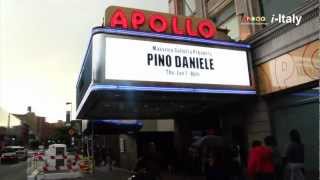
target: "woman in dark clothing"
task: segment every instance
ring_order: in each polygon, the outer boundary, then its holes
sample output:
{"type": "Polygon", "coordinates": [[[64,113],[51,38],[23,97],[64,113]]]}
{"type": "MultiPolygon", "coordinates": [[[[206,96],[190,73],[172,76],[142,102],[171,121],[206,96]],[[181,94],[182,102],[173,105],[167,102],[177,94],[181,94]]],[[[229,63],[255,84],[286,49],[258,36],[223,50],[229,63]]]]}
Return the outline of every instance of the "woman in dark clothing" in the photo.
{"type": "Polygon", "coordinates": [[[304,145],[302,144],[299,132],[295,129],[294,129],[290,131],[290,142],[287,148],[286,152],[286,156],[285,158],[287,163],[286,170],[286,179],[289,180],[304,180],[304,145]]]}

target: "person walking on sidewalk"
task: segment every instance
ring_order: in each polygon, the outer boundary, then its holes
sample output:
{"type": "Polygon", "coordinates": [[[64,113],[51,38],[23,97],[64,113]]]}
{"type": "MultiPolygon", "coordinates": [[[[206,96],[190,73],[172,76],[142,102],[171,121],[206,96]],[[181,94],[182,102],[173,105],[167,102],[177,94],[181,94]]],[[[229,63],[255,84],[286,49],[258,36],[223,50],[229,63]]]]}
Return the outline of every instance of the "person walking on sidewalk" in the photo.
{"type": "Polygon", "coordinates": [[[253,145],[253,147],[250,151],[248,162],[248,174],[251,179],[256,180],[273,180],[274,176],[275,170],[272,158],[272,149],[268,146],[269,144],[265,142],[267,146],[262,146],[260,141],[255,141],[253,145]]]}
{"type": "Polygon", "coordinates": [[[206,180],[225,180],[227,179],[226,170],[225,168],[223,155],[219,153],[220,154],[214,153],[209,151],[206,164],[205,163],[206,180]]]}
{"type": "Polygon", "coordinates": [[[106,164],[108,167],[109,171],[112,171],[113,162],[112,157],[112,152],[111,148],[107,148],[106,151],[106,164]]]}
{"type": "Polygon", "coordinates": [[[148,145],[148,149],[144,156],[140,158],[139,159],[135,168],[136,175],[136,179],[139,180],[159,180],[161,179],[160,172],[160,166],[161,158],[159,154],[156,149],[156,146],[154,142],[150,142],[148,145]]]}
{"type": "Polygon", "coordinates": [[[101,154],[103,166],[106,166],[107,162],[106,160],[107,160],[106,156],[107,152],[107,150],[105,146],[104,145],[101,149],[101,154]]]}
{"type": "Polygon", "coordinates": [[[268,136],[265,138],[266,144],[267,146],[271,147],[273,152],[272,153],[272,159],[274,164],[275,170],[275,180],[283,180],[283,160],[280,152],[278,148],[276,138],[275,140],[274,136],[268,136]]]}
{"type": "Polygon", "coordinates": [[[97,166],[97,167],[101,165],[102,158],[101,153],[101,147],[98,145],[94,147],[94,156],[95,166],[97,166]]]}
{"type": "Polygon", "coordinates": [[[302,144],[299,132],[295,129],[294,129],[290,131],[290,143],[287,148],[286,153],[285,160],[287,165],[286,166],[286,172],[285,174],[286,180],[303,180],[305,179],[304,174],[304,145],[302,144]]]}

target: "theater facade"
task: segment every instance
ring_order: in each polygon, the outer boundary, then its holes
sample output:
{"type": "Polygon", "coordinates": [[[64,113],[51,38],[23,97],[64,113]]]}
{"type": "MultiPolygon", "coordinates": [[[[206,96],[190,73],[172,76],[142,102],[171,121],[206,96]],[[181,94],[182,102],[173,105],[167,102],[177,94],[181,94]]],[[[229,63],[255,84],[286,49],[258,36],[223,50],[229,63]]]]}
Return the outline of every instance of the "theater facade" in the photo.
{"type": "MultiPolygon", "coordinates": [[[[192,142],[192,138],[208,129],[214,129],[231,142],[241,145],[243,160],[252,140],[262,139],[267,135],[273,134],[282,145],[280,150],[285,151],[284,144],[288,143],[288,132],[292,129],[297,129],[301,132],[306,148],[306,168],[311,178],[318,175],[319,143],[319,101],[319,41],[317,35],[320,30],[314,26],[319,13],[318,4],[315,0],[301,5],[296,14],[302,17],[300,25],[274,23],[263,28],[256,24],[238,25],[238,40],[232,28],[235,21],[242,22],[244,16],[255,16],[254,2],[223,1],[212,3],[212,1],[198,1],[186,7],[187,1],[171,0],[169,3],[171,14],[113,6],[106,9],[103,27],[92,28],[92,32],[77,84],[77,118],[91,121],[100,120],[144,120],[147,124],[148,120],[171,119],[173,123],[172,130],[165,135],[166,139],[173,139],[170,143],[178,153],[179,158],[183,158],[185,151],[192,142]],[[234,17],[234,19],[218,19],[225,17],[234,17]],[[229,30],[225,28],[227,23],[229,30]]],[[[134,132],[135,136],[126,135],[120,137],[130,143],[156,135],[145,133],[140,134],[136,125],[133,132],[129,129],[118,133],[134,132]]],[[[135,151],[130,160],[139,153],[135,151]]],[[[139,143],[133,147],[139,148],[139,143]]],[[[109,127],[106,131],[113,131],[109,127]]],[[[100,127],[99,131],[104,132],[100,127]]]]}

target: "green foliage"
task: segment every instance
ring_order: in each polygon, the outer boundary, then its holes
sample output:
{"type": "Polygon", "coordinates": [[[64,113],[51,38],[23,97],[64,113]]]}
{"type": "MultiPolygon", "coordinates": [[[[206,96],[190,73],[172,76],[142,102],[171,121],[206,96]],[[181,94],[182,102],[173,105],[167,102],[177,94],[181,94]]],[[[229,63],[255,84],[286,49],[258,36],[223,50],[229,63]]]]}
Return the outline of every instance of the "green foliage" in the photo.
{"type": "Polygon", "coordinates": [[[69,145],[70,143],[70,137],[68,133],[69,128],[67,127],[60,127],[62,128],[57,128],[54,134],[54,135],[49,138],[52,143],[56,143],[65,144],[69,145]]]}

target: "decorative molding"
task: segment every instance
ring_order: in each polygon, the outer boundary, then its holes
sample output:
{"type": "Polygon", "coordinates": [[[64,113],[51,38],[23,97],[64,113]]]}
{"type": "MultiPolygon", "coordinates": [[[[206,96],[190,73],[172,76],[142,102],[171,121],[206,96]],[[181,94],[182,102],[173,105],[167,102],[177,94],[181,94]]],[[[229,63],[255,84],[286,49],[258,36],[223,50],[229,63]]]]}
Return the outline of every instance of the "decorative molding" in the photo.
{"type": "Polygon", "coordinates": [[[314,82],[320,78],[318,65],[317,62],[317,54],[316,54],[319,50],[320,41],[318,40],[313,42],[305,44],[301,47],[273,59],[267,63],[261,64],[255,68],[256,75],[256,79],[259,83],[258,89],[260,94],[263,95],[285,90],[301,85],[314,82]]]}
{"type": "MultiPolygon", "coordinates": [[[[274,48],[274,50],[273,51],[269,51],[269,53],[264,55],[260,57],[255,56],[256,54],[253,55],[254,63],[255,66],[265,63],[277,57],[289,52],[302,46],[318,39],[319,31],[316,31],[318,32],[313,33],[308,36],[302,37],[294,41],[292,41],[285,46],[283,46],[279,48],[274,48]]],[[[258,50],[264,51],[263,47],[258,50]]]]}

